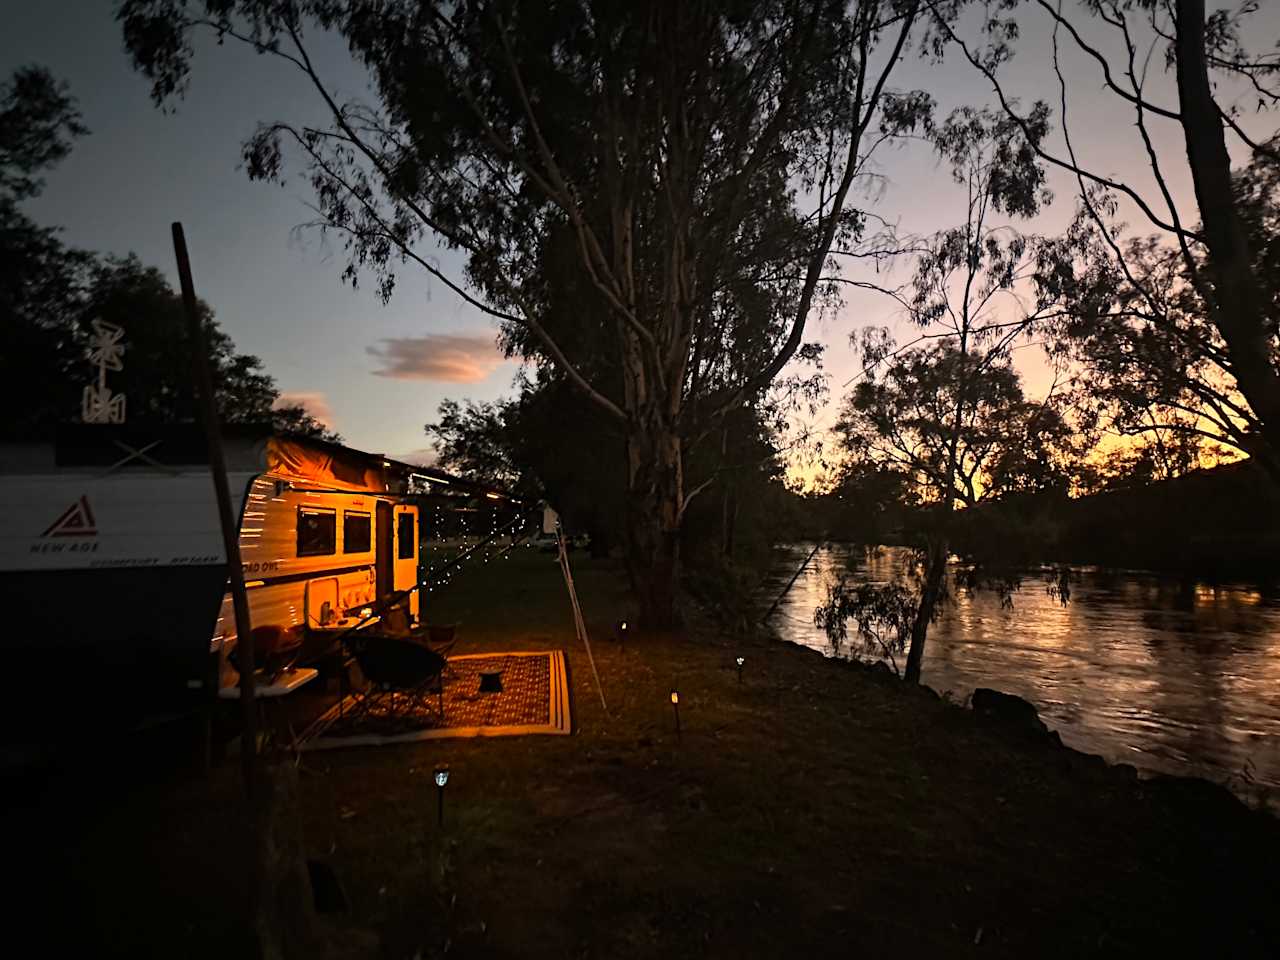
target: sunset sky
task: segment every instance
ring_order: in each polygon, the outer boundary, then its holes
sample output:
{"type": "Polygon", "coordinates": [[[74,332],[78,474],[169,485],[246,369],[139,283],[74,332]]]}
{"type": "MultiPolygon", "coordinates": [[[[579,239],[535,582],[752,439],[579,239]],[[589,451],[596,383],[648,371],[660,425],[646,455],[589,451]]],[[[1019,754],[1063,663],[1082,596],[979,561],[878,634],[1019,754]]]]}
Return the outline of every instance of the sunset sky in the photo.
{"type": "MultiPolygon", "coordinates": [[[[405,269],[391,304],[382,306],[369,284],[356,290],[339,282],[343,251],[298,225],[309,219],[310,190],[299,178],[282,188],[251,183],[238,168],[240,145],[261,119],[322,120],[314,94],[288,65],[229,42],[220,48],[207,38],[198,46],[189,96],[167,115],[153,107],[146,82],[132,71],[106,0],[49,0],[9,6],[0,40],[0,65],[5,75],[21,64],[42,64],[69,83],[91,132],[49,177],[46,192],[25,208],[39,223],[64,225],[67,243],[104,253],[133,253],[175,278],[169,223],[184,222],[197,288],[241,350],[259,355],[286,395],[303,402],[355,447],[415,459],[427,454],[423,427],[446,396],[488,400],[509,392],[516,365],[500,357],[490,322],[434,280],[405,269]]],[[[1148,187],[1151,177],[1129,111],[1103,92],[1095,64],[1064,46],[1064,64],[1071,93],[1069,120],[1076,148],[1092,168],[1148,187]]],[[[921,144],[879,154],[882,176],[858,201],[909,233],[927,233],[956,224],[964,198],[921,144]]],[[[851,296],[838,317],[812,325],[807,338],[825,342],[834,403],[858,369],[847,336],[867,324],[888,324],[904,336],[907,326],[887,298],[868,293],[851,296]]],[[[939,68],[911,56],[896,75],[897,88],[921,86],[933,91],[943,108],[989,101],[984,80],[956,55],[939,68]]],[[[1009,86],[1027,103],[1042,96],[1057,104],[1046,20],[1027,14],[1017,60],[1009,68],[1009,86]]],[[[344,96],[365,94],[367,78],[333,37],[311,37],[312,53],[328,86],[344,96]]],[[[1153,124],[1166,173],[1184,214],[1195,220],[1179,130],[1168,121],[1153,124]]],[[[1054,173],[1055,204],[1026,231],[1054,231],[1069,221],[1074,205],[1074,183],[1054,173]]],[[[1151,98],[1176,107],[1176,97],[1158,51],[1152,60],[1151,98]]],[[[1280,37],[1280,3],[1267,3],[1253,22],[1259,36],[1280,37]]],[[[1044,369],[1030,348],[1018,356],[1033,391],[1045,385],[1044,369]]],[[[460,275],[460,257],[439,251],[439,260],[453,276],[460,275]]],[[[834,419],[834,407],[818,416],[819,427],[834,419]]]]}

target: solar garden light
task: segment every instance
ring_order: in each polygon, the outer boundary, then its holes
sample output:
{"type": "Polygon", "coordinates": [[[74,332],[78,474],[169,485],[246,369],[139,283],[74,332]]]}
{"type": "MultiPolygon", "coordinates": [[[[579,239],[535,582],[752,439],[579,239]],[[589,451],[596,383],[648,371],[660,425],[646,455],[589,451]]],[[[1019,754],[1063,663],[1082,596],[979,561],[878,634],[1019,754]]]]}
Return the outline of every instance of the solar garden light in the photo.
{"type": "Polygon", "coordinates": [[[620,645],[624,645],[629,627],[628,623],[625,619],[616,622],[615,627],[615,638],[620,645]]]}
{"type": "Polygon", "coordinates": [[[676,689],[672,689],[670,693],[670,699],[673,709],[676,733],[678,741],[681,736],[681,730],[679,710],[679,694],[676,689]]]}
{"type": "Polygon", "coordinates": [[[438,812],[438,826],[443,827],[443,811],[444,793],[445,787],[449,779],[449,770],[447,765],[440,765],[434,769],[434,781],[437,788],[437,794],[438,802],[437,806],[438,812]]]}
{"type": "Polygon", "coordinates": [[[736,656],[736,662],[738,683],[742,684],[742,669],[746,658],[742,656],[736,656]]]}

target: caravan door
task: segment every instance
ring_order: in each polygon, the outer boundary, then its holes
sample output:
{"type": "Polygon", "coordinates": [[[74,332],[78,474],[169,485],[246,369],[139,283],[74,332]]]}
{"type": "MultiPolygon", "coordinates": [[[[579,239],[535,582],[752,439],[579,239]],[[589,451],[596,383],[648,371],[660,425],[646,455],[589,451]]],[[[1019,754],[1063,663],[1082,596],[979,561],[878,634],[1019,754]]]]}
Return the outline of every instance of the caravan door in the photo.
{"type": "MultiPolygon", "coordinates": [[[[410,589],[418,583],[418,564],[419,546],[418,511],[416,506],[398,505],[394,507],[395,526],[393,572],[393,591],[397,592],[410,589]]],[[[418,619],[420,606],[419,592],[415,591],[410,595],[408,608],[410,617],[413,621],[418,619]]]]}
{"type": "Polygon", "coordinates": [[[375,558],[376,594],[380,602],[393,592],[394,574],[394,527],[393,504],[385,500],[379,500],[376,505],[375,558]]]}

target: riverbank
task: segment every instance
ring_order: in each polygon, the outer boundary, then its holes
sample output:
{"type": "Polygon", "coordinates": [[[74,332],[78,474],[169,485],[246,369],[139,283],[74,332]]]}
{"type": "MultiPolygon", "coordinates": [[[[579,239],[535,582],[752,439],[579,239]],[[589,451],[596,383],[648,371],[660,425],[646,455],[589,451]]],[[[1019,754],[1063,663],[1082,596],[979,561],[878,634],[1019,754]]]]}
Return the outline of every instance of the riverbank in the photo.
{"type": "MultiPolygon", "coordinates": [[[[1249,802],[1280,795],[1280,714],[1274,694],[1280,684],[1280,593],[1243,586],[1213,587],[1135,572],[1075,570],[1068,603],[1048,593],[1038,573],[1031,569],[1008,605],[991,590],[957,595],[931,627],[924,660],[924,682],[965,700],[974,688],[991,687],[1027,698],[1070,746],[1155,773],[1202,777],[1228,785],[1249,802]]],[[[891,578],[902,553],[891,547],[873,553],[828,545],[819,549],[769,622],[783,638],[832,654],[829,638],[813,624],[813,609],[826,601],[827,587],[843,575],[875,581],[891,578]]],[[[800,543],[778,551],[764,600],[769,603],[808,555],[812,545],[800,543]]],[[[860,642],[855,636],[841,653],[863,656],[860,642]]]]}
{"type": "MultiPolygon", "coordinates": [[[[301,818],[310,855],[332,866],[351,904],[341,921],[379,934],[387,957],[484,957],[905,956],[1275,955],[1280,939],[1274,901],[1279,826],[1216,789],[1178,782],[1145,781],[869,671],[777,642],[730,643],[695,618],[687,634],[615,643],[606,637],[624,602],[618,568],[575,558],[575,571],[610,712],[602,711],[553,561],[531,552],[463,574],[430,604],[435,620],[459,620],[466,650],[564,648],[569,654],[576,735],[445,742],[306,755],[300,781],[301,818]],[[432,768],[443,761],[451,768],[445,829],[437,830],[432,768]],[[682,731],[677,739],[668,696],[679,688],[682,731]],[[747,658],[739,685],[733,658],[747,658]]],[[[64,769],[15,818],[26,894],[17,911],[52,951],[93,942],[95,956],[240,956],[237,770],[224,763],[208,782],[129,766],[124,744],[70,745],[64,769]]]]}

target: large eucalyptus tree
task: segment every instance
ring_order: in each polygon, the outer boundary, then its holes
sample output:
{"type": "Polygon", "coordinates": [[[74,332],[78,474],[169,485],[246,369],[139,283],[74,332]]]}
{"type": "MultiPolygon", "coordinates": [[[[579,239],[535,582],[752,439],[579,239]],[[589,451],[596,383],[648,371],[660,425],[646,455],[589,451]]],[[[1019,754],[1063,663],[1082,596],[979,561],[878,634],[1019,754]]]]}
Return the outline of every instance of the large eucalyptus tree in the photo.
{"type": "Polygon", "coordinates": [[[645,622],[662,628],[674,622],[681,519],[699,488],[685,485],[684,451],[774,380],[797,352],[837,250],[857,243],[864,222],[849,201],[875,147],[911,126],[929,102],[923,94],[894,94],[888,83],[917,22],[919,0],[638,0],[634,2],[470,0],[448,3],[376,0],[126,0],[119,13],[127,45],[160,102],[183,92],[200,30],[250,45],[302,71],[327,119],[317,126],[286,118],[265,123],[243,149],[249,176],[275,181],[297,159],[316,190],[318,224],[347,238],[348,278],[369,270],[389,297],[397,268],[421,269],[505,326],[513,341],[561,371],[626,437],[628,563],[645,622]],[[375,103],[337,100],[308,44],[320,30],[339,33],[371,75],[375,103]],[[466,254],[465,276],[450,275],[434,257],[438,243],[466,254]],[[565,296],[563,270],[546,268],[554,256],[568,256],[580,295],[565,296]],[[554,315],[567,307],[580,312],[570,324],[554,315]]]}

